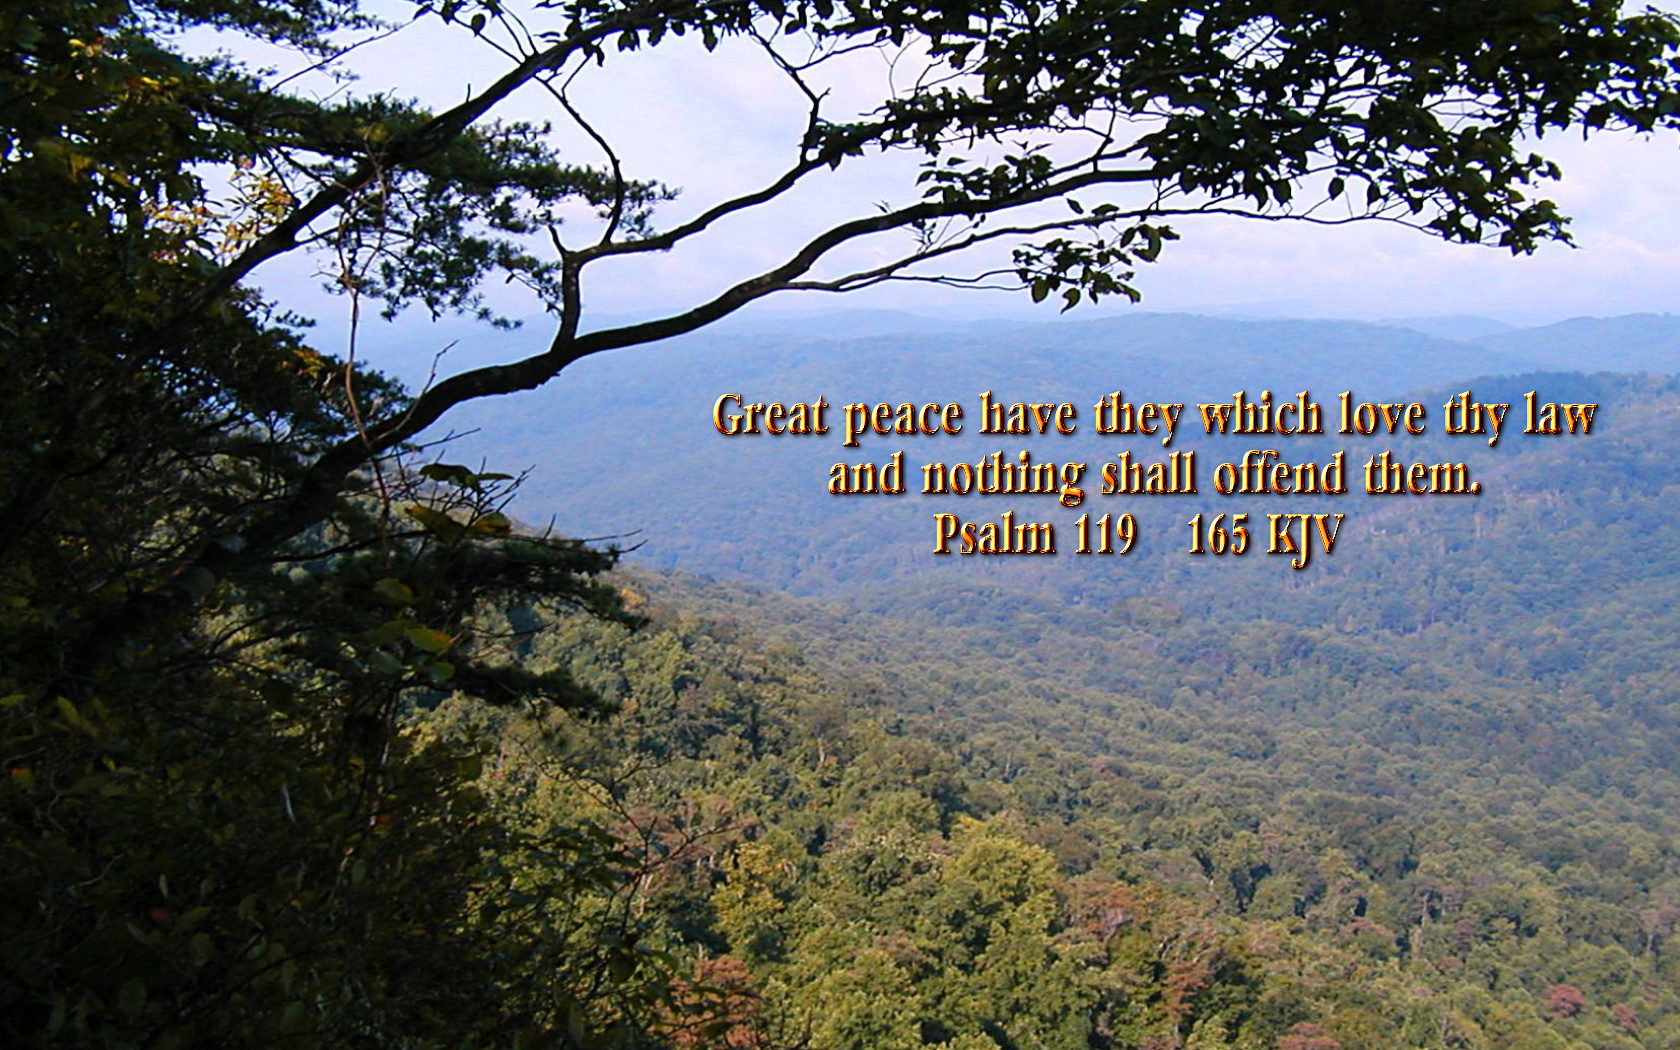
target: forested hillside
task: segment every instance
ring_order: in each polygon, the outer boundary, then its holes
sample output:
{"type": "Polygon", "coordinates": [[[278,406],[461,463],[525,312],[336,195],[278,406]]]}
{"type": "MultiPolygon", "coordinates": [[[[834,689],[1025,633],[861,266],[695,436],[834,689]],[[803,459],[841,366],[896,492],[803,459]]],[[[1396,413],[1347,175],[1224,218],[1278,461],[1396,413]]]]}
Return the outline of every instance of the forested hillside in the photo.
{"type": "MultiPolygon", "coordinates": [[[[1680,17],[1602,0],[1313,1],[1056,0],[33,0],[0,9],[0,1049],[76,1050],[1680,1050],[1680,731],[1674,433],[1680,320],[1649,314],[1525,329],[1478,317],[1487,269],[1431,251],[1527,256],[1618,210],[1590,267],[1549,270],[1554,294],[1604,288],[1608,310],[1658,309],[1680,262],[1663,242],[1671,188],[1615,164],[1680,126],[1680,17]],[[1256,393],[1370,404],[1368,437],[1278,437],[1280,458],[1396,456],[1450,480],[1451,495],[1090,495],[1071,486],[1000,498],[829,493],[835,462],[1030,457],[1093,468],[1166,446],[1095,434],[1096,399],[1194,404],[1256,393]],[[711,408],[732,393],[747,403],[961,402],[972,412],[962,437],[726,437],[711,408]],[[1070,525],[1075,512],[1138,515],[1128,552],[1002,560],[933,555],[933,510],[986,517],[1010,509],[1070,525]],[[1057,325],[819,313],[793,331],[761,310],[831,295],[874,305],[960,289],[1079,312],[1057,325]],[[1127,313],[1160,273],[1171,303],[1312,289],[1316,309],[1419,302],[1438,316],[1380,324],[1127,313]],[[1345,527],[1307,560],[1185,551],[1196,515],[1336,514],[1345,527]],[[1572,423],[1543,437],[1445,434],[1446,399],[1523,402],[1531,390],[1572,423]],[[973,426],[984,391],[1006,404],[1067,401],[1080,431],[1000,439],[973,426]],[[1553,185],[1581,157],[1605,172],[1575,228],[1553,185]]],[[[1174,450],[1212,464],[1275,442],[1195,431],[1194,414],[1174,450]]],[[[1562,302],[1508,289],[1485,308],[1558,316],[1562,302]]]]}
{"type": "MultiPolygon", "coordinates": [[[[631,575],[623,586],[653,625],[630,635],[574,617],[534,644],[532,662],[558,661],[620,706],[606,724],[487,716],[448,702],[421,720],[429,733],[472,725],[497,747],[484,783],[521,820],[548,829],[598,827],[631,842],[637,901],[619,934],[691,971],[722,998],[687,1018],[732,1045],[1137,1047],[1664,1047],[1680,1036],[1672,935],[1679,916],[1672,702],[1662,689],[1597,697],[1577,685],[1628,659],[1665,664],[1671,617],[1606,661],[1587,655],[1565,679],[1539,661],[1480,666],[1470,645],[1392,632],[1195,621],[1167,602],[1132,600],[1078,629],[1075,614],[1021,608],[1010,632],[945,629],[661,578],[631,575]]],[[[1673,682],[1672,665],[1641,680],[1673,682]]]]}
{"type": "Polygon", "coordinates": [[[1543,382],[1604,401],[1603,429],[1587,444],[1551,443],[1492,462],[1487,495],[1424,513],[1416,502],[1361,513],[1362,542],[1299,575],[1253,559],[1203,564],[1164,555],[1088,577],[1060,563],[1036,572],[921,574],[912,585],[848,578],[830,598],[795,597],[762,587],[637,571],[619,584],[652,625],[632,634],[572,616],[531,644],[532,667],[559,666],[618,706],[608,722],[494,716],[448,701],[420,719],[427,732],[474,730],[497,749],[487,789],[524,818],[599,826],[639,843],[635,943],[659,948],[720,996],[687,1019],[734,1046],[1256,1047],[1286,1049],[1680,1047],[1680,728],[1676,534],[1667,508],[1680,482],[1666,429],[1680,402],[1670,379],[1547,375],[1478,380],[1491,396],[1543,382]]]}

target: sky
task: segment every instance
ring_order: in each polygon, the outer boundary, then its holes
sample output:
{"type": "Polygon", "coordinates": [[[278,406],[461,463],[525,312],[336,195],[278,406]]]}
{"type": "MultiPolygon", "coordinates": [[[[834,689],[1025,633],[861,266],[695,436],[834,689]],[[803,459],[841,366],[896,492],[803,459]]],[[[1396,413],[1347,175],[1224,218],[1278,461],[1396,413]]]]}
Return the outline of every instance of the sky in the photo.
{"type": "MultiPolygon", "coordinates": [[[[1680,295],[1680,138],[1667,136],[1555,136],[1539,146],[1564,168],[1564,181],[1545,192],[1572,217],[1576,247],[1548,245],[1533,256],[1514,258],[1502,250],[1447,244],[1418,232],[1374,223],[1329,228],[1209,217],[1175,223],[1183,238],[1138,275],[1146,309],[1365,319],[1474,313],[1520,324],[1546,323],[1573,316],[1672,311],[1680,295]]],[[[709,54],[693,40],[677,40],[651,50],[616,56],[579,80],[574,93],[583,111],[621,154],[629,175],[662,179],[683,192],[660,216],[673,223],[716,200],[761,185],[786,165],[804,122],[804,99],[751,48],[728,43],[709,54]]],[[[878,200],[911,196],[913,168],[897,158],[842,169],[763,213],[732,220],[684,250],[593,272],[584,297],[594,317],[642,316],[692,305],[732,282],[778,262],[800,239],[838,220],[872,212],[878,200]]],[[[383,91],[447,107],[496,77],[508,61],[483,43],[432,18],[361,49],[350,60],[360,79],[349,91],[383,91]]],[[[829,310],[842,306],[901,309],[935,315],[1055,318],[1054,306],[1033,307],[1023,294],[969,294],[911,284],[838,297],[816,293],[777,297],[760,308],[770,311],[829,310]]],[[[837,112],[872,97],[865,89],[896,73],[871,52],[848,59],[829,84],[837,112]]],[[[258,276],[290,301],[315,302],[311,269],[294,263],[258,276]]],[[[495,115],[543,121],[562,117],[545,94],[529,89],[510,99],[495,115]]],[[[535,304],[498,292],[495,305],[513,315],[535,312],[535,304]]],[[[599,157],[576,133],[559,138],[570,156],[599,157]]],[[[286,72],[299,64],[290,56],[246,54],[286,72]]],[[[295,83],[308,92],[334,90],[324,81],[305,77],[295,83]]],[[[880,243],[857,258],[883,258],[892,245],[880,243]]],[[[393,17],[411,9],[393,3],[393,17]]]]}

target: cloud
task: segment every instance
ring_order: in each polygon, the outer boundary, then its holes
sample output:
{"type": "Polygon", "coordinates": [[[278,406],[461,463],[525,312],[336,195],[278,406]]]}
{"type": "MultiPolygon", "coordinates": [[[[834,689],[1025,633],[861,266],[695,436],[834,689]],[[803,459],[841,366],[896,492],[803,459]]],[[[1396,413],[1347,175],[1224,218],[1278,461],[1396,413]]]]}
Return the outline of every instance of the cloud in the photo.
{"type": "MultiPolygon", "coordinates": [[[[1513,258],[1499,250],[1451,246],[1415,232],[1372,224],[1324,229],[1295,224],[1210,219],[1177,223],[1186,237],[1139,275],[1150,308],[1178,308],[1258,300],[1291,300],[1313,313],[1369,316],[1470,311],[1540,321],[1574,313],[1611,313],[1669,309],[1680,283],[1680,225],[1673,187],[1680,184],[1680,154],[1673,137],[1602,136],[1587,144],[1560,135],[1542,146],[1564,166],[1566,178],[1553,195],[1573,217],[1578,250],[1550,246],[1531,258],[1513,258]]],[[[683,190],[663,215],[675,222],[718,200],[763,186],[789,164],[804,126],[806,98],[748,42],[727,41],[711,54],[691,37],[628,54],[611,54],[605,67],[586,70],[574,87],[580,108],[616,148],[632,176],[657,178],[683,190]]],[[[688,305],[782,260],[797,244],[835,222],[872,212],[878,201],[913,197],[912,167],[903,157],[885,157],[828,175],[773,205],[719,225],[715,232],[683,250],[612,268],[588,287],[595,309],[618,312],[688,305]]],[[[481,42],[431,19],[355,55],[361,91],[386,90],[446,106],[491,82],[508,64],[481,42]]],[[[843,111],[864,107],[888,72],[879,54],[852,55],[824,85],[843,111]]],[[[938,308],[956,302],[948,294],[915,286],[858,297],[859,304],[938,308]]],[[[548,96],[526,88],[496,115],[567,123],[548,96]]],[[[581,131],[561,128],[567,154],[598,161],[600,153],[581,131]]],[[[1015,311],[1022,301],[987,299],[981,311],[1015,311]]],[[[853,259],[884,258],[880,245],[863,245],[853,259]]]]}

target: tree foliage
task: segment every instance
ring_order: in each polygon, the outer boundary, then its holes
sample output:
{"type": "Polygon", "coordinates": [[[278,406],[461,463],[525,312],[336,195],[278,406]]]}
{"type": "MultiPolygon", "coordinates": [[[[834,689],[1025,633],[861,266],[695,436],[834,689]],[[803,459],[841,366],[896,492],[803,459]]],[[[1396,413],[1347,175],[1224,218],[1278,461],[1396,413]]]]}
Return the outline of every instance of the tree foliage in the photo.
{"type": "MultiPolygon", "coordinates": [[[[0,340],[7,362],[0,403],[0,730],[6,766],[0,1030],[11,1045],[631,1043],[689,1017],[744,1025],[735,978],[671,982],[659,956],[636,952],[626,886],[668,892],[692,939],[711,935],[698,889],[650,860],[728,826],[611,814],[622,794],[566,795],[551,821],[527,827],[484,802],[475,735],[402,722],[452,691],[492,705],[592,706],[570,663],[521,660],[547,615],[568,604],[625,622],[617,591],[594,580],[614,553],[514,530],[504,508],[513,478],[431,459],[413,443],[456,404],[541,384],[581,356],[691,331],[778,291],[854,289],[890,280],[1004,280],[1069,302],[1132,290],[1132,271],[1174,237],[1168,221],[1188,211],[1336,222],[1381,217],[1522,252],[1563,233],[1562,216],[1531,191],[1553,169],[1520,143],[1551,128],[1657,128],[1675,119],[1675,26],[1663,15],[1622,16],[1616,4],[1522,0],[1434,5],[1218,3],[1193,12],[1165,3],[608,2],[418,5],[411,13],[502,48],[506,74],[437,112],[372,91],[312,93],[273,73],[190,51],[184,30],[210,30],[291,49],[331,76],[365,38],[396,31],[342,0],[45,0],[0,11],[0,340]],[[763,186],[664,225],[660,173],[628,174],[569,92],[616,67],[616,54],[685,35],[757,49],[810,103],[786,169],[763,186]],[[623,327],[584,328],[584,274],[602,260],[675,250],[833,168],[893,150],[917,157],[921,177],[895,201],[789,246],[784,261],[669,316],[623,327]],[[527,285],[555,316],[546,348],[408,392],[331,349],[260,289],[265,265],[315,251],[359,324],[364,308],[491,315],[486,281],[527,285]],[[857,47],[914,55],[922,79],[863,113],[830,113],[820,78],[857,47]],[[559,154],[539,127],[493,116],[514,91],[540,91],[601,153],[582,160],[559,154]],[[1002,273],[963,276],[929,270],[994,241],[1015,245],[1002,273]],[[866,271],[823,270],[848,244],[885,235],[896,248],[866,271]],[[583,241],[560,236],[559,221],[580,209],[596,219],[583,241]]],[[[1029,972],[1077,965],[1058,942],[1043,856],[1008,843],[991,848],[1027,881],[1011,890],[967,877],[961,862],[923,864],[940,907],[977,908],[967,983],[915,993],[969,1012],[1029,972]]],[[[1219,933],[1192,931],[1164,942],[1163,1038],[1186,1028],[1219,933]]],[[[787,948],[773,880],[723,911],[767,957],[787,948]]],[[[838,1003],[903,971],[904,959],[869,945],[821,988],[838,1003]]],[[[833,1038],[902,1041],[913,1036],[910,997],[833,1038]]],[[[1043,1043],[1063,1045],[1086,998],[1056,1000],[1043,1043]]],[[[668,746],[715,747],[707,730],[668,746]]]]}

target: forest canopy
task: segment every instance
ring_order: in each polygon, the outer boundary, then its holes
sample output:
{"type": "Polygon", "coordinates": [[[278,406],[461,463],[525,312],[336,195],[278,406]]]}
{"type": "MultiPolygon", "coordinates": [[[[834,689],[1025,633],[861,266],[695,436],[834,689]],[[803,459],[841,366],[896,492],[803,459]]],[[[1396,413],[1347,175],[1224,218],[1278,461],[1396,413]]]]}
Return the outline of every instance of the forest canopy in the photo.
{"type": "MultiPolygon", "coordinates": [[[[581,785],[553,797],[549,819],[485,802],[483,757],[508,710],[597,711],[610,682],[579,682],[573,660],[533,659],[535,634],[570,609],[631,625],[623,593],[598,579],[616,553],[515,529],[505,510],[517,478],[451,463],[417,442],[457,404],[543,384],[579,358],[697,330],[777,292],[853,290],[895,280],[1008,285],[1067,304],[1125,294],[1187,215],[1214,213],[1319,223],[1383,220],[1520,253],[1566,235],[1565,218],[1538,193],[1556,168],[1528,144],[1543,131],[1672,128],[1680,111],[1680,34],[1670,16],[1560,0],[1394,3],[961,2],[451,3],[373,10],[343,2],[47,0],[0,10],[0,346],[0,732],[6,760],[0,1027],[9,1045],[451,1044],[673,1043],[728,1015],[729,980],[683,983],[677,958],[637,950],[628,891],[653,877],[612,815],[622,796],[581,785]],[[809,102],[778,176],[735,197],[696,203],[672,222],[672,173],[627,171],[574,96],[631,52],[687,37],[750,48],[809,102]],[[662,317],[618,327],[585,324],[590,278],[604,260],[678,251],[827,172],[891,152],[913,158],[915,175],[884,204],[780,247],[782,261],[662,317]],[[406,391],[327,343],[263,284],[277,261],[311,254],[351,310],[494,316],[484,290],[498,280],[525,285],[552,317],[527,354],[406,391]],[[225,54],[204,55],[198,30],[294,53],[316,76],[352,71],[359,41],[402,30],[391,19],[439,23],[506,56],[502,75],[447,109],[406,102],[365,81],[325,93],[225,54]],[[859,48],[899,55],[918,75],[862,109],[838,110],[826,78],[859,48]],[[497,117],[516,92],[543,98],[586,151],[561,150],[542,126],[497,117]],[[887,250],[862,269],[836,265],[849,245],[882,242],[887,250]],[[995,243],[1009,261],[963,271],[966,253],[995,243]],[[415,720],[449,696],[453,719],[415,720]]],[[[968,857],[944,867],[957,895],[992,893],[975,874],[994,854],[1019,868],[1020,966],[1037,966],[1051,923],[1047,856],[955,820],[955,810],[927,818],[968,857]]],[[[1210,981],[1216,930],[1185,914],[1182,971],[1210,981]]],[[[1181,991],[1169,991],[1163,1032],[1186,1022],[1181,991]]],[[[723,915],[775,908],[768,889],[723,915]]]]}

